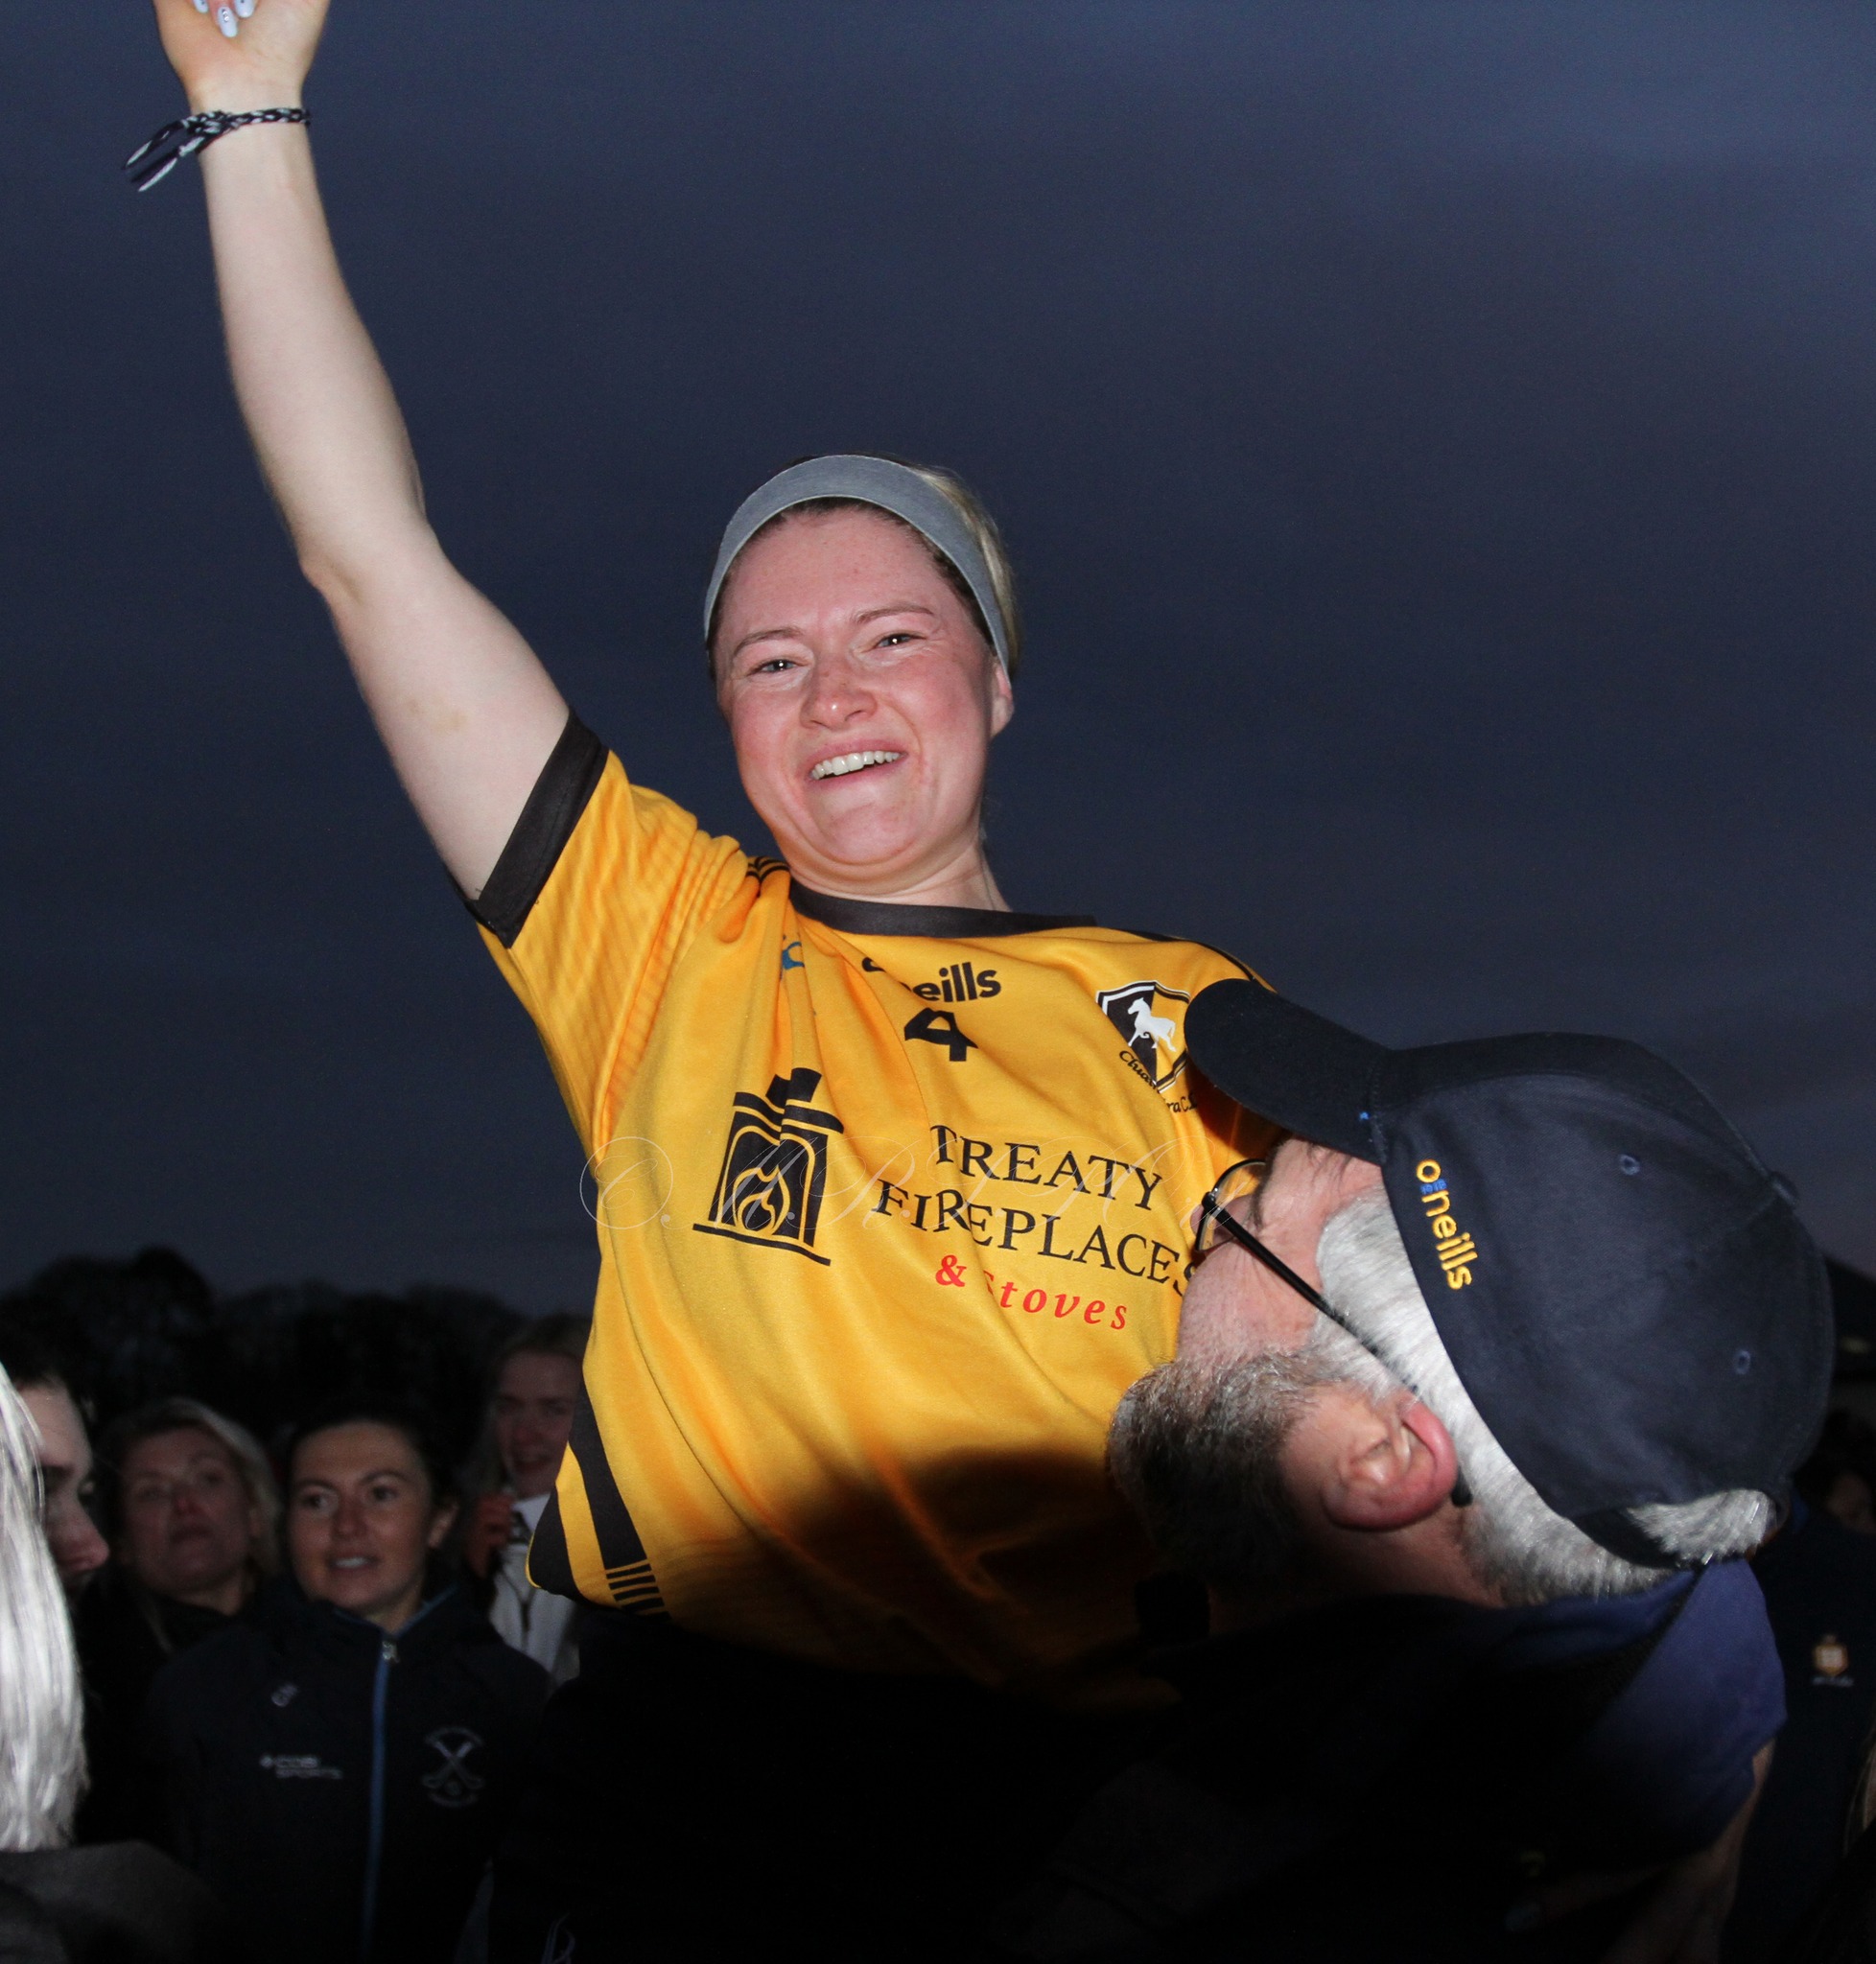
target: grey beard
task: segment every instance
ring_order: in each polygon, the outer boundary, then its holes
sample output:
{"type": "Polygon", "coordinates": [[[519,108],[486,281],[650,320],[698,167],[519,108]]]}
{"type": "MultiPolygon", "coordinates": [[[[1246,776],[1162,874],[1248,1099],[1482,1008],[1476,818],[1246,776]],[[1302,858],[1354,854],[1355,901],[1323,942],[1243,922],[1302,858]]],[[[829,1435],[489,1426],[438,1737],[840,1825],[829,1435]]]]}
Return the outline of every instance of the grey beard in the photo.
{"type": "Polygon", "coordinates": [[[1232,1596],[1268,1591],[1295,1578],[1301,1550],[1301,1527],[1280,1478],[1280,1451],[1322,1374],[1305,1350],[1256,1355],[1224,1367],[1180,1358],[1132,1385],[1118,1407],[1109,1437],[1109,1466],[1117,1485],[1145,1526],[1158,1551],[1177,1569],[1232,1596]]]}

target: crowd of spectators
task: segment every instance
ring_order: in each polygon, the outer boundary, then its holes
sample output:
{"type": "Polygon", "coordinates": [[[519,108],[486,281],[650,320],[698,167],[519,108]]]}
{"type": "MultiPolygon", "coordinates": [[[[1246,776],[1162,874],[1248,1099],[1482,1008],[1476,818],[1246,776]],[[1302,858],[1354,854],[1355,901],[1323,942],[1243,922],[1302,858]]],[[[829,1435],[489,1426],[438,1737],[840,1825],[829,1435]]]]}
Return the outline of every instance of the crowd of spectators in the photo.
{"type": "MultiPolygon", "coordinates": [[[[470,1960],[481,1954],[489,1868],[547,1694],[578,1672],[575,1605],[529,1583],[525,1559],[575,1419],[587,1323],[575,1316],[522,1317],[484,1296],[434,1290],[359,1298],[313,1285],[221,1298],[176,1254],[150,1250],[129,1262],[64,1261],[0,1301],[0,1697],[12,1745],[0,1854],[0,1934],[21,1956],[470,1960]]],[[[1832,1903],[1875,1860],[1863,1834],[1876,1814],[1876,1427],[1840,1408],[1799,1477],[1790,1516],[1755,1558],[1784,1666],[1787,1721],[1747,1840],[1724,1955],[1742,1964],[1786,1954],[1858,1955],[1832,1903]]],[[[1308,1637],[1298,1667],[1345,1671],[1357,1732],[1373,1739],[1391,1683],[1348,1617],[1308,1637]]],[[[1265,1669],[1255,1712],[1208,1712],[1206,1683],[1185,1687],[1211,1753],[1282,1749],[1285,1672],[1265,1669]]],[[[1125,1823],[1104,1862],[1111,1877],[1132,1858],[1125,1823]]],[[[1390,1625],[1381,1639],[1394,1670],[1413,1645],[1390,1625]]]]}
{"type": "Polygon", "coordinates": [[[31,1437],[36,1497],[14,1465],[8,1553],[30,1571],[9,1595],[15,1653],[38,1654],[37,1693],[61,1693],[61,1659],[82,1678],[82,1752],[48,1759],[54,1801],[4,1838],[36,1866],[11,1879],[18,1928],[50,1955],[438,1960],[476,1954],[474,1909],[547,1692],[577,1668],[572,1603],[535,1592],[525,1574],[527,1537],[547,1501],[574,1416],[586,1322],[567,1315],[527,1320],[487,1297],[443,1291],[355,1298],[317,1285],[220,1298],[179,1256],[152,1249],[128,1262],[64,1261],[0,1301],[0,1355],[14,1460],[31,1437]],[[25,1508],[57,1591],[30,1628],[17,1622],[35,1583],[18,1517],[25,1508]],[[106,1884],[98,1866],[47,1866],[61,1856],[116,1850],[106,1884]]]}

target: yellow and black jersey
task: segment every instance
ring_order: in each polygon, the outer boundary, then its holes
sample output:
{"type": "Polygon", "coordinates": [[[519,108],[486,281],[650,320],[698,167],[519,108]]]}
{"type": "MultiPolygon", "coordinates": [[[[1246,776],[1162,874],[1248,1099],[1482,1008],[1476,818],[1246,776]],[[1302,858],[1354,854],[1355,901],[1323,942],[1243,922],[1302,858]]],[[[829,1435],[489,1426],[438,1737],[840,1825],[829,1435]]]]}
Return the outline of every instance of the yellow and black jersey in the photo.
{"type": "Polygon", "coordinates": [[[1183,1013],[1198,990],[1242,968],[1210,948],[1061,918],[846,900],[814,894],[645,789],[572,720],[476,908],[493,953],[536,1024],[589,1158],[602,1264],[581,1417],[531,1558],[543,1585],[672,1618],[700,1632],[848,1669],[952,1672],[1065,1699],[1094,1697],[1127,1651],[1147,1551],[1104,1477],[1104,1435],[1122,1391],[1173,1353],[1194,1204],[1224,1166],[1256,1149],[1248,1119],[1187,1069],[1183,1013]]]}

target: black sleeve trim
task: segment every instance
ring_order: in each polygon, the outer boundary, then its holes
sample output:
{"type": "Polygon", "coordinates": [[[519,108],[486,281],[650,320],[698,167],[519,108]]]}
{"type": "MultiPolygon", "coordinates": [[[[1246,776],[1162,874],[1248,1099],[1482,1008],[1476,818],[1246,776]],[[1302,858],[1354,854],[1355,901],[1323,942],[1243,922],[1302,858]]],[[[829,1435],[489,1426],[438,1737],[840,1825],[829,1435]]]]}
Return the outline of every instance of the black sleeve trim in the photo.
{"type": "Polygon", "coordinates": [[[1126,929],[1140,939],[1159,943],[1181,942],[1206,948],[1237,969],[1245,979],[1263,981],[1257,974],[1241,958],[1230,951],[1189,936],[1162,934],[1141,929],[1126,929]]]}
{"type": "Polygon", "coordinates": [[[470,903],[470,912],[508,948],[514,945],[598,785],[608,757],[606,746],[572,713],[478,899],[470,903]]]}

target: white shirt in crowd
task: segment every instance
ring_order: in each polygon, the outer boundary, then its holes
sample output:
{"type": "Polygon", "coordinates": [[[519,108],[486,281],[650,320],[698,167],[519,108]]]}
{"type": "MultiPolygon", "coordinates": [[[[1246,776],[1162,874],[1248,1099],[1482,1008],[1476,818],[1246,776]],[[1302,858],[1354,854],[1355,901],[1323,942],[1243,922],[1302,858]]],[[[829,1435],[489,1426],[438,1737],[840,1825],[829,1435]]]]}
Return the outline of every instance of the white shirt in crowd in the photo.
{"type": "Polygon", "coordinates": [[[556,1685],[575,1676],[579,1667],[574,1625],[577,1605],[569,1599],[537,1589],[525,1573],[528,1544],[551,1496],[547,1493],[514,1502],[510,1540],[501,1552],[494,1569],[495,1591],[489,1613],[492,1625],[504,1641],[547,1669],[556,1685]]]}

